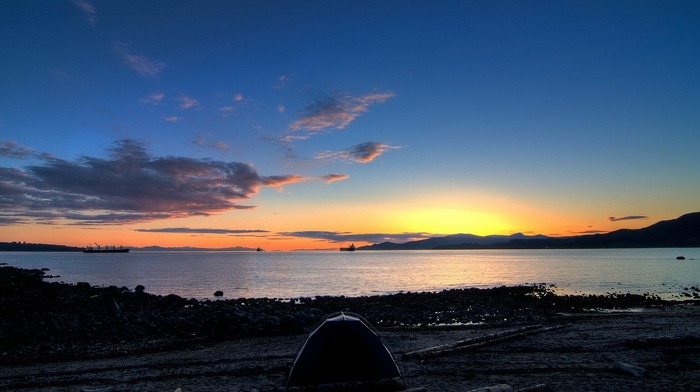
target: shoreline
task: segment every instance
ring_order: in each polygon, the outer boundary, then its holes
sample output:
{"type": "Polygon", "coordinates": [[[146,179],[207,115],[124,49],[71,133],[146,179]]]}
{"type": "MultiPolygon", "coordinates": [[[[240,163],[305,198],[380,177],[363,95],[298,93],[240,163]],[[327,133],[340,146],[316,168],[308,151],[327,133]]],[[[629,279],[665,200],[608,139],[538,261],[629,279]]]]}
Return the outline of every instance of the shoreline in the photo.
{"type": "Polygon", "coordinates": [[[283,301],[265,298],[209,301],[186,300],[175,295],[161,296],[114,287],[94,287],[87,283],[70,284],[44,282],[45,271],[0,266],[0,361],[5,374],[0,377],[0,389],[44,392],[104,390],[235,391],[283,391],[287,368],[311,329],[328,314],[344,309],[362,315],[375,327],[396,359],[408,387],[425,387],[429,391],[463,391],[506,383],[517,389],[546,384],[547,390],[576,391],[675,390],[700,392],[700,344],[663,347],[669,337],[693,337],[700,340],[697,322],[700,311],[700,300],[670,301],[644,295],[578,296],[557,296],[543,286],[523,286],[452,290],[433,293],[407,293],[366,297],[320,297],[283,301]],[[529,328],[540,325],[547,331],[473,351],[432,358],[413,359],[406,353],[519,328],[529,328]],[[649,374],[641,379],[621,372],[613,366],[618,361],[646,369],[649,374]]]}
{"type": "Polygon", "coordinates": [[[361,315],[378,329],[428,327],[547,321],[559,313],[580,314],[601,311],[639,309],[656,309],[683,304],[700,304],[700,300],[670,301],[651,295],[624,294],[596,295],[557,295],[544,285],[520,286],[506,286],[484,289],[453,289],[436,292],[413,292],[361,297],[330,296],[306,297],[289,300],[262,298],[247,298],[216,300],[186,299],[173,294],[164,296],[149,294],[138,286],[133,290],[123,287],[97,287],[85,282],[70,284],[45,281],[46,271],[3,266],[0,270],[0,293],[6,298],[0,305],[0,363],[29,363],[39,360],[62,360],[87,356],[96,357],[134,351],[152,351],[162,347],[174,347],[194,343],[226,341],[261,336],[305,335],[326,315],[344,309],[361,315]]]}

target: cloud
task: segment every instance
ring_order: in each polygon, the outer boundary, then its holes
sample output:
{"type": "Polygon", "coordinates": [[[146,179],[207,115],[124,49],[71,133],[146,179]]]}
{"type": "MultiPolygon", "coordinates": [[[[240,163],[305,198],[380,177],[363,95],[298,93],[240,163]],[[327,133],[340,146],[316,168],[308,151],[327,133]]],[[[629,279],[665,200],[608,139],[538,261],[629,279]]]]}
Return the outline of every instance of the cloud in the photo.
{"type": "Polygon", "coordinates": [[[227,116],[236,109],[235,108],[234,106],[223,106],[225,107],[220,107],[219,110],[221,112],[222,116],[227,116]]]}
{"type": "Polygon", "coordinates": [[[616,217],[612,216],[607,219],[612,222],[618,221],[631,220],[641,220],[648,219],[648,216],[636,215],[632,216],[616,217]]]}
{"type": "Polygon", "coordinates": [[[284,89],[287,85],[292,79],[289,75],[283,75],[279,76],[276,82],[273,86],[273,89],[277,90],[284,89]]]}
{"type": "Polygon", "coordinates": [[[325,183],[329,184],[338,181],[345,180],[349,178],[350,177],[346,175],[334,174],[329,174],[321,177],[321,178],[325,183]]]}
{"type": "Polygon", "coordinates": [[[276,234],[283,236],[292,237],[308,238],[321,240],[325,240],[338,243],[357,242],[379,243],[386,242],[403,243],[416,240],[426,239],[432,236],[428,233],[404,233],[394,234],[375,233],[359,234],[347,232],[321,231],[296,231],[294,232],[281,232],[276,234]]]}
{"type": "Polygon", "coordinates": [[[396,95],[387,91],[384,93],[370,94],[358,97],[353,97],[347,94],[325,95],[319,97],[303,108],[303,115],[289,126],[290,131],[305,131],[312,134],[330,130],[340,130],[346,127],[360,115],[368,110],[369,106],[376,103],[382,103],[396,95]]]}
{"type": "Polygon", "coordinates": [[[119,42],[115,42],[113,46],[115,51],[125,64],[143,77],[157,77],[160,72],[166,67],[166,64],[161,62],[155,62],[142,55],[134,54],[130,52],[128,47],[126,44],[119,42]]]}
{"type": "Polygon", "coordinates": [[[165,116],[167,117],[163,117],[163,119],[164,121],[173,123],[177,122],[181,120],[181,117],[175,116],[165,116]]]}
{"type": "Polygon", "coordinates": [[[151,156],[142,144],[128,139],[115,142],[108,150],[108,159],[86,156],[72,162],[44,155],[41,164],[19,169],[0,167],[0,218],[23,218],[36,223],[53,223],[59,221],[77,224],[121,224],[197,216],[207,216],[238,209],[248,209],[256,207],[239,204],[259,192],[260,187],[280,188],[285,185],[305,181],[303,177],[296,175],[260,176],[251,165],[238,162],[229,162],[173,156],[161,157],[151,156]]]}
{"type": "Polygon", "coordinates": [[[165,94],[161,92],[153,92],[147,97],[140,100],[142,104],[149,104],[156,105],[160,103],[161,103],[165,96],[165,94]]]}
{"type": "Polygon", "coordinates": [[[154,233],[175,233],[198,234],[239,234],[262,233],[268,233],[268,231],[259,229],[251,230],[229,229],[201,228],[168,227],[170,228],[144,229],[136,229],[135,231],[139,232],[154,233]]]}
{"type": "Polygon", "coordinates": [[[175,99],[180,102],[180,108],[185,109],[190,109],[194,107],[196,107],[200,105],[198,101],[195,99],[186,95],[182,94],[175,98],[175,99]]]}
{"type": "Polygon", "coordinates": [[[221,141],[211,143],[207,143],[207,139],[203,137],[198,137],[194,139],[193,138],[192,143],[198,146],[204,147],[208,147],[220,150],[227,150],[229,149],[229,145],[225,142],[221,141]]]}
{"type": "Polygon", "coordinates": [[[372,161],[389,149],[397,149],[400,147],[374,142],[366,142],[353,146],[346,150],[335,152],[327,152],[319,153],[314,156],[317,159],[330,159],[339,158],[348,160],[359,163],[368,163],[372,161]]]}
{"type": "Polygon", "coordinates": [[[23,159],[28,158],[34,156],[34,150],[11,141],[6,141],[1,143],[0,144],[0,156],[8,158],[23,159]]]}
{"type": "Polygon", "coordinates": [[[97,19],[96,14],[96,9],[90,1],[86,0],[71,0],[72,3],[81,11],[83,18],[90,26],[95,27],[97,19]]]}
{"type": "Polygon", "coordinates": [[[572,234],[579,235],[598,234],[607,233],[608,231],[592,229],[591,230],[587,230],[583,231],[572,232],[572,234]]]}

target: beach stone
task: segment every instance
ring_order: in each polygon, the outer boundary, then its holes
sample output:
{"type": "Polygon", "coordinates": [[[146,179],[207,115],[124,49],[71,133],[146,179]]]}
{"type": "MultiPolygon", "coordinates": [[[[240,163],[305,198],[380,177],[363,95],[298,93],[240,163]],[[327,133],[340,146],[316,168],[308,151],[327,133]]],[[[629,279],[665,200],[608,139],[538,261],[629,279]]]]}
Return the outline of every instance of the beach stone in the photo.
{"type": "Polygon", "coordinates": [[[170,294],[166,296],[161,298],[157,301],[157,305],[160,307],[181,306],[185,306],[183,305],[187,303],[187,300],[175,294],[170,294]]]}
{"type": "MultiPolygon", "coordinates": [[[[19,363],[48,357],[38,347],[39,342],[48,342],[52,350],[51,359],[81,358],[96,351],[105,352],[121,350],[120,345],[143,346],[154,344],[185,344],[189,341],[204,342],[210,340],[235,339],[247,337],[306,333],[326,315],[341,311],[347,311],[359,314],[377,327],[433,325],[443,323],[495,322],[537,320],[559,312],[573,313],[593,309],[616,309],[628,307],[657,306],[664,304],[658,297],[643,295],[557,296],[541,286],[504,287],[489,289],[457,289],[423,293],[406,293],[369,297],[321,297],[293,300],[254,298],[203,300],[185,299],[177,295],[160,296],[147,293],[141,284],[134,292],[114,287],[90,286],[88,282],[78,285],[42,281],[45,276],[41,270],[23,270],[10,267],[0,267],[0,316],[0,354],[0,363],[19,363]]],[[[700,294],[700,287],[694,286],[687,289],[696,299],[700,294]]]]}
{"type": "Polygon", "coordinates": [[[143,292],[145,291],[145,287],[144,286],[139,284],[139,285],[136,286],[135,289],[136,292],[143,292]]]}
{"type": "Polygon", "coordinates": [[[292,315],[286,314],[288,315],[283,316],[280,322],[281,327],[286,328],[288,328],[294,326],[297,322],[297,321],[292,315]]]}
{"type": "Polygon", "coordinates": [[[224,295],[223,291],[219,290],[215,291],[213,295],[216,297],[222,297],[224,295]]]}

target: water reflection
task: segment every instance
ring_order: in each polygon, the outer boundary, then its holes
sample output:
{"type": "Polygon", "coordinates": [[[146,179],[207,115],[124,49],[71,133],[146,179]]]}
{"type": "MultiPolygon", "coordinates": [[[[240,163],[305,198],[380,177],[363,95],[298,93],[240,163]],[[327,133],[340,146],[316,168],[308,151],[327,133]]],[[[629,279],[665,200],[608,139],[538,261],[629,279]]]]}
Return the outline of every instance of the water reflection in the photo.
{"type": "Polygon", "coordinates": [[[127,254],[38,253],[5,253],[0,260],[20,267],[33,268],[49,267],[53,275],[61,275],[60,281],[71,283],[83,281],[102,286],[113,285],[133,288],[139,284],[145,286],[147,292],[164,295],[174,293],[187,298],[212,298],[216,290],[224,291],[224,298],[255,297],[295,298],[322,295],[340,295],[357,296],[409,291],[434,291],[448,288],[479,287],[542,283],[555,284],[559,292],[575,294],[601,294],[612,292],[641,294],[647,292],[667,296],[677,295],[685,287],[698,286],[696,279],[700,274],[700,248],[684,249],[636,249],[495,251],[491,250],[458,251],[326,252],[135,252],[127,254]],[[679,261],[674,258],[682,252],[688,260],[679,261]]]}

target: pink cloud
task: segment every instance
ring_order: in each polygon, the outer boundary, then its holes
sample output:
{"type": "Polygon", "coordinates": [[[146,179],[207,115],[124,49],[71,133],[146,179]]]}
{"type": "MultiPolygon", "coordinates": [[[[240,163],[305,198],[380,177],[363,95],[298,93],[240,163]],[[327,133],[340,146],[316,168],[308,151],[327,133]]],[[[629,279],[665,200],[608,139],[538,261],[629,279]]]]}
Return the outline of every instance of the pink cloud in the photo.
{"type": "Polygon", "coordinates": [[[159,62],[155,62],[142,55],[134,54],[130,52],[128,47],[126,44],[119,42],[114,42],[114,49],[123,62],[133,70],[144,77],[155,77],[166,67],[165,63],[159,62]]]}

